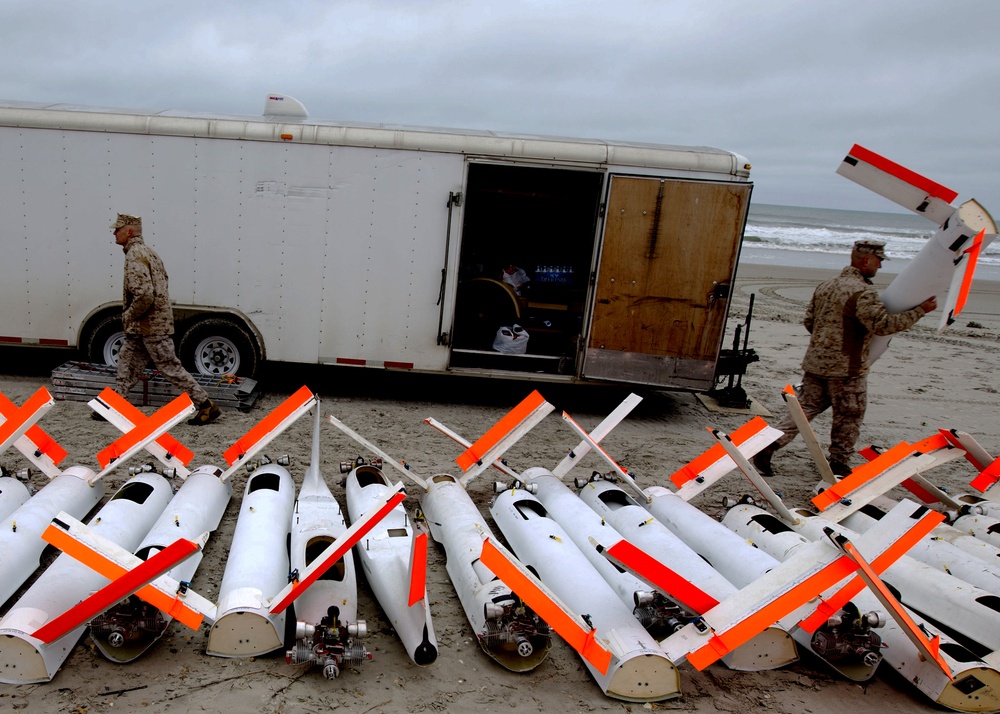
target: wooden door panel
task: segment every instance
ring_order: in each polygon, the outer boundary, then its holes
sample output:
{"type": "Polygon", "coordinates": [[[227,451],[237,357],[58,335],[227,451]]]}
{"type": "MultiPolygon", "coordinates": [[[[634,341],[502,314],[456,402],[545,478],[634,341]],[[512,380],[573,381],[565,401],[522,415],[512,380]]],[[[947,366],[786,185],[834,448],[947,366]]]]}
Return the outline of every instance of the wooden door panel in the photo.
{"type": "Polygon", "coordinates": [[[749,190],[748,185],[617,177],[612,180],[602,252],[595,291],[595,304],[589,348],[698,360],[715,359],[725,320],[726,301],[711,299],[716,282],[729,281],[737,255],[749,190]]]}

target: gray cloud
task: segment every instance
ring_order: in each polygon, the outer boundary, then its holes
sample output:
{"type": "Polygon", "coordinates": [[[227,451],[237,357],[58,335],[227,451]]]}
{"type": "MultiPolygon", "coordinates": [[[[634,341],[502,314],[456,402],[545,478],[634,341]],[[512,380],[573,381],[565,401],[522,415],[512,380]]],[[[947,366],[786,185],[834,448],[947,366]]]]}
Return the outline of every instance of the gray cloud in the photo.
{"type": "Polygon", "coordinates": [[[744,2],[683,0],[602,2],[563,0],[480,3],[454,0],[266,3],[262,2],[29,2],[10,0],[0,10],[1,97],[6,99],[247,114],[260,113],[266,92],[281,91],[302,100],[313,116],[341,120],[475,128],[665,143],[719,146],[746,155],[753,165],[756,202],[895,211],[894,205],[834,174],[850,146],[857,142],[984,204],[1000,215],[998,117],[1000,56],[994,47],[1000,22],[991,2],[896,0],[811,3],[783,0],[744,2]]]}

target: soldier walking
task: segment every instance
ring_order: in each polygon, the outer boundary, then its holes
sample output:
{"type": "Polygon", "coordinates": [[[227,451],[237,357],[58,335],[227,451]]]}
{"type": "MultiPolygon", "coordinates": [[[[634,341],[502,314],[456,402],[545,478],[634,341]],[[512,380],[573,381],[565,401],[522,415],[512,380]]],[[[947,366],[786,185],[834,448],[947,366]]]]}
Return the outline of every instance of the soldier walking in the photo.
{"type": "Polygon", "coordinates": [[[215,421],[222,412],[210,399],[207,393],[185,369],[176,355],[173,342],[174,325],[168,292],[168,277],[161,259],[142,239],[141,217],[119,214],[111,227],[115,240],[125,253],[122,324],[125,337],[118,358],[116,378],[116,392],[125,397],[141,376],[150,359],[158,371],[180,390],[188,393],[198,410],[188,423],[194,425],[203,425],[215,421]]]}
{"type": "MultiPolygon", "coordinates": [[[[850,462],[867,406],[867,381],[870,342],[873,335],[886,336],[906,330],[938,306],[934,295],[910,310],[894,314],[888,313],[871,281],[886,258],[884,242],[858,240],[853,247],[850,264],[836,277],[818,284],[802,321],[811,337],[802,365],[804,372],[799,400],[808,421],[832,407],[832,421],[829,460],[831,469],[838,477],[851,474],[850,462]]],[[[771,461],[773,453],[791,442],[799,431],[789,414],[776,428],[785,434],[753,458],[754,467],[764,476],[773,476],[771,461]]]]}

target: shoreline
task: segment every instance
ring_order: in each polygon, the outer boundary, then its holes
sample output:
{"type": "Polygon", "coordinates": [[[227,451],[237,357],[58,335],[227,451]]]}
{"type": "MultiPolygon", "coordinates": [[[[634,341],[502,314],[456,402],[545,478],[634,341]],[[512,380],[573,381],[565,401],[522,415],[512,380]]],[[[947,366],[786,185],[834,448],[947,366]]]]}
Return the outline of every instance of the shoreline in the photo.
{"type": "MultiPolygon", "coordinates": [[[[838,271],[849,263],[849,254],[824,253],[813,251],[774,249],[764,248],[744,243],[740,255],[740,266],[747,265],[826,270],[838,271]]],[[[1000,266],[979,264],[976,269],[974,281],[1000,282],[1000,266]]],[[[909,259],[892,258],[884,263],[879,275],[895,275],[900,273],[905,266],[909,264],[909,259]]]]}

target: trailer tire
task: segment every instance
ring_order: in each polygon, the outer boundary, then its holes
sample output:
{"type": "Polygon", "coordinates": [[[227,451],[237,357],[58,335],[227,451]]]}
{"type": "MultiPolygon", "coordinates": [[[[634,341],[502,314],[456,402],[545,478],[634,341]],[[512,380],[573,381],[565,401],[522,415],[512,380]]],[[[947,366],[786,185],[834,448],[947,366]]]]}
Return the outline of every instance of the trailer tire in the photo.
{"type": "Polygon", "coordinates": [[[231,374],[253,378],[257,370],[259,360],[252,336],[246,327],[234,320],[223,317],[210,317],[196,321],[184,334],[179,343],[179,356],[186,369],[195,375],[216,376],[231,374]]]}
{"type": "Polygon", "coordinates": [[[112,314],[101,318],[90,331],[84,349],[87,360],[94,363],[116,367],[118,362],[118,356],[124,341],[124,335],[120,315],[112,314]]]}

